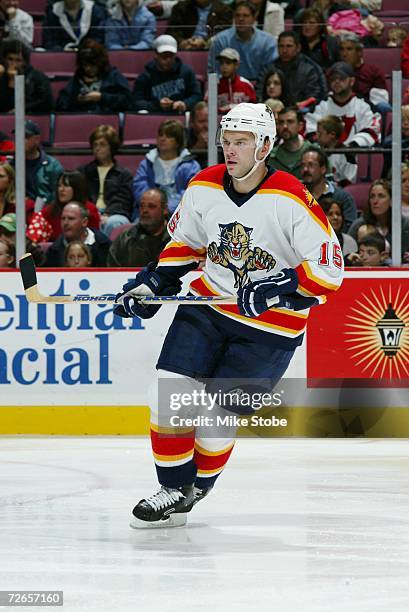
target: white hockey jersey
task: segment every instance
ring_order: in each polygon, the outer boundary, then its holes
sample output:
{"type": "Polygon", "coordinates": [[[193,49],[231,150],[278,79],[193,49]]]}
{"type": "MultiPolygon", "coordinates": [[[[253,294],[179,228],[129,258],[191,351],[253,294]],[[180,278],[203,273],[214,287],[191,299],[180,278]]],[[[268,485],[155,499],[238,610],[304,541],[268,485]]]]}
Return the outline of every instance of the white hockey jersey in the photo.
{"type": "Polygon", "coordinates": [[[344,144],[348,144],[352,141],[356,142],[358,146],[367,147],[371,147],[379,142],[381,131],[381,118],[379,113],[374,113],[368,103],[364,100],[353,95],[346,103],[342,105],[335,102],[331,95],[316,106],[314,112],[306,114],[306,134],[315,133],[317,130],[317,122],[328,115],[334,115],[342,119],[345,127],[340,139],[344,144]]]}
{"type": "MultiPolygon", "coordinates": [[[[198,261],[204,262],[203,274],[191,283],[190,290],[195,295],[233,295],[247,283],[276,273],[285,268],[293,268],[297,272],[299,283],[296,297],[309,305],[325,302],[327,295],[337,290],[343,279],[343,261],[340,247],[334,232],[321,208],[308,191],[295,177],[285,172],[272,170],[258,188],[248,194],[239,194],[232,189],[231,180],[223,163],[203,170],[192,179],[168,225],[168,230],[172,238],[160,255],[158,269],[167,268],[167,272],[184,275],[183,267],[198,261]]],[[[265,334],[274,334],[280,347],[294,348],[301,343],[310,308],[295,311],[282,308],[273,308],[253,319],[240,315],[236,305],[211,306],[225,318],[225,324],[233,323],[247,335],[250,330],[265,334]]]]}

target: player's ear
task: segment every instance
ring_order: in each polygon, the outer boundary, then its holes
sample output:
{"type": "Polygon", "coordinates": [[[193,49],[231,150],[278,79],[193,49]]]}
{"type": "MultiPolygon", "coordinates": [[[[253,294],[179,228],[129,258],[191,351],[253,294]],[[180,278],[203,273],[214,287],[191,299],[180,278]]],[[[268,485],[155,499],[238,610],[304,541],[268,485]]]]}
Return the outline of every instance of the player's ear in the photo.
{"type": "Polygon", "coordinates": [[[263,147],[262,145],[262,150],[263,156],[266,154],[270,146],[270,138],[267,136],[264,140],[263,147]]]}

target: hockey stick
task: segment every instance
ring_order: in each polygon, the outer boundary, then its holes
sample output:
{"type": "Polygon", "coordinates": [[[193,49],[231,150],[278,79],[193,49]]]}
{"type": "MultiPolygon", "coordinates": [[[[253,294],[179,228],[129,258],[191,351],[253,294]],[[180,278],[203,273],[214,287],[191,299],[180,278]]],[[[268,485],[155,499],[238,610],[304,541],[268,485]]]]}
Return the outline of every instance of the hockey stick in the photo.
{"type": "MultiPolygon", "coordinates": [[[[20,270],[26,297],[28,302],[43,304],[52,303],[56,304],[61,303],[73,303],[90,302],[98,304],[114,303],[116,294],[99,295],[95,296],[84,294],[57,296],[45,296],[41,294],[38,288],[35,264],[31,253],[26,253],[20,260],[20,270]]],[[[237,296],[181,296],[177,295],[175,296],[146,296],[140,299],[144,303],[167,304],[194,304],[198,305],[206,303],[217,304],[237,304],[237,296]]]]}

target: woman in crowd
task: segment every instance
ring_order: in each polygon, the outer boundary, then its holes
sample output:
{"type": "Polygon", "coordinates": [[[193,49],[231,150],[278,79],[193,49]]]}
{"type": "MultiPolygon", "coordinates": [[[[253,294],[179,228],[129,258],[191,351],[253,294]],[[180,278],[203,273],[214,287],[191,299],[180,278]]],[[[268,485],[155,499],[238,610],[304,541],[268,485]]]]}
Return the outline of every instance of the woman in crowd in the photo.
{"type": "MultiPolygon", "coordinates": [[[[9,163],[2,163],[0,166],[0,218],[9,213],[15,212],[15,170],[9,163]]],[[[30,224],[34,211],[34,201],[28,198],[25,199],[26,206],[26,222],[30,224]]]]}
{"type": "Polygon", "coordinates": [[[139,207],[139,200],[143,192],[150,188],[159,187],[164,190],[167,196],[169,213],[173,213],[179,203],[190,180],[201,169],[199,164],[185,147],[184,128],[178,120],[166,120],[160,124],[157,139],[157,147],[149,152],[139,166],[133,181],[133,187],[136,206],[139,207]]]}
{"type": "Polygon", "coordinates": [[[5,268],[14,268],[16,263],[15,250],[15,245],[11,242],[3,238],[0,238],[0,269],[5,268]]]}
{"type": "Polygon", "coordinates": [[[67,203],[74,201],[79,203],[86,207],[89,213],[89,227],[92,229],[99,229],[100,223],[99,213],[96,207],[92,202],[88,201],[86,183],[82,174],[78,171],[66,171],[59,178],[54,202],[46,206],[38,213],[36,213],[29,227],[29,232],[36,222],[44,225],[39,217],[43,217],[47,223],[48,231],[48,235],[42,235],[42,241],[55,241],[61,234],[61,216],[63,208],[67,203]]]}
{"type": "Polygon", "coordinates": [[[103,45],[92,39],[86,39],[81,45],[77,53],[76,66],[76,72],[61,91],[58,97],[56,107],[57,111],[82,112],[88,112],[92,113],[109,112],[114,113],[130,109],[132,105],[132,96],[127,79],[114,67],[110,65],[107,51],[103,45]]]}
{"type": "MultiPolygon", "coordinates": [[[[384,237],[387,244],[387,250],[391,252],[392,235],[391,237],[392,197],[391,183],[383,179],[377,179],[371,185],[369,191],[368,204],[361,217],[354,221],[351,226],[348,233],[356,240],[358,229],[364,224],[375,227],[378,232],[384,237]]],[[[409,218],[402,214],[402,258],[404,263],[409,263],[409,218]]]]}
{"type": "Polygon", "coordinates": [[[301,28],[300,37],[302,52],[322,67],[324,71],[337,61],[340,61],[340,54],[338,41],[336,37],[328,35],[324,16],[319,10],[312,8],[307,8],[302,13],[300,20],[301,28]]]}
{"type": "Polygon", "coordinates": [[[404,215],[409,217],[409,162],[402,163],[401,186],[402,213],[404,215]]]}
{"type": "Polygon", "coordinates": [[[90,267],[92,262],[92,257],[91,252],[88,246],[82,242],[76,240],[69,243],[65,249],[64,258],[64,263],[66,267],[74,267],[79,268],[90,267]]]}
{"type": "Polygon", "coordinates": [[[320,204],[334,230],[340,244],[344,256],[357,251],[357,241],[349,235],[342,232],[342,227],[344,223],[344,216],[342,203],[338,202],[330,197],[327,197],[320,200],[320,204]]]}
{"type": "Polygon", "coordinates": [[[100,214],[101,222],[101,230],[109,237],[114,228],[129,223],[132,214],[134,201],[132,189],[132,175],[130,171],[116,163],[115,156],[120,145],[120,139],[116,130],[111,125],[99,125],[91,134],[89,138],[90,146],[95,157],[94,161],[79,169],[85,177],[88,196],[96,205],[100,214]]]}
{"type": "Polygon", "coordinates": [[[289,103],[287,99],[284,95],[285,80],[283,72],[279,68],[274,68],[265,74],[264,81],[262,91],[262,101],[268,104],[273,100],[277,100],[282,102],[284,106],[288,105],[289,103]]]}

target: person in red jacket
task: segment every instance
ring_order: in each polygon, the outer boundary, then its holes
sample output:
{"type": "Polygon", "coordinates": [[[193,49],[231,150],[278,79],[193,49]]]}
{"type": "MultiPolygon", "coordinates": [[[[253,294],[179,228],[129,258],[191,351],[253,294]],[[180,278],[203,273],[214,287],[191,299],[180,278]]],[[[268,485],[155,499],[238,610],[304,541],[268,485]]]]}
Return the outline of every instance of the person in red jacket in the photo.
{"type": "Polygon", "coordinates": [[[401,65],[403,76],[403,77],[408,78],[409,78],[409,33],[403,44],[402,52],[401,59],[402,57],[401,65]]]}
{"type": "Polygon", "coordinates": [[[254,86],[251,82],[237,74],[237,70],[240,63],[240,56],[237,50],[230,48],[225,48],[220,53],[217,58],[219,62],[221,75],[218,82],[218,108],[220,113],[226,113],[239,103],[247,102],[256,103],[256,94],[254,86]]]}
{"type": "Polygon", "coordinates": [[[59,178],[54,202],[44,207],[33,219],[27,231],[35,230],[38,226],[30,227],[36,223],[40,223],[45,229],[45,233],[41,235],[41,241],[54,241],[61,235],[61,215],[63,207],[68,203],[73,201],[81,203],[88,211],[89,215],[89,222],[88,224],[91,229],[99,229],[100,223],[100,216],[97,207],[91,202],[87,200],[87,190],[85,180],[82,174],[78,171],[66,171],[59,178]],[[39,216],[43,218],[47,223],[43,223],[39,216]]]}

